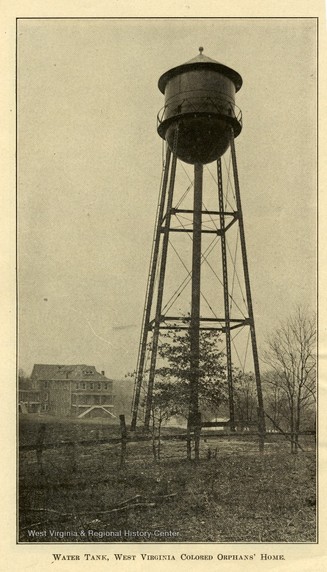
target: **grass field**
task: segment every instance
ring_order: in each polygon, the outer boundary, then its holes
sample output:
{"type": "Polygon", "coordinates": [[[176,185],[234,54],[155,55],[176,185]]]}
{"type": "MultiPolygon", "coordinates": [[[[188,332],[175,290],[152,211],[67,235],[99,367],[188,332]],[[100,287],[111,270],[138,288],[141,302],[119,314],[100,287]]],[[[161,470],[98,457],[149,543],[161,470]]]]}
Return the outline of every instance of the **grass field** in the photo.
{"type": "MultiPolygon", "coordinates": [[[[208,435],[201,440],[201,458],[198,464],[186,460],[186,443],[180,440],[163,441],[161,463],[154,463],[151,441],[128,443],[125,468],[120,468],[120,444],[99,443],[107,438],[119,436],[119,428],[95,422],[82,423],[41,419],[45,424],[45,445],[68,441],[95,440],[93,445],[61,446],[45,449],[42,454],[42,472],[35,450],[21,450],[19,462],[19,542],[218,542],[222,543],[245,542],[316,542],[316,478],[315,449],[312,437],[302,437],[301,442],[304,452],[291,456],[289,444],[281,436],[269,435],[264,455],[258,454],[258,445],[255,437],[223,437],[208,435]]],[[[20,444],[27,446],[36,442],[41,420],[25,417],[20,424],[20,444]]]]}

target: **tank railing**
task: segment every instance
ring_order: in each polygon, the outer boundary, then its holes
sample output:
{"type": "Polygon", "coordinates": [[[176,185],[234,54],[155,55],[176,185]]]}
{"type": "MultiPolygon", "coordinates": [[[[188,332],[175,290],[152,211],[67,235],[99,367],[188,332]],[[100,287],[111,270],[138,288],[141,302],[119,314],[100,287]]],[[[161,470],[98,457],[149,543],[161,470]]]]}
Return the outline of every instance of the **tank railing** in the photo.
{"type": "Polygon", "coordinates": [[[186,98],[176,104],[176,102],[167,103],[158,113],[157,118],[157,126],[167,119],[192,112],[196,113],[209,112],[227,116],[237,120],[242,126],[242,112],[235,104],[221,98],[214,98],[209,96],[205,98],[201,97],[196,97],[186,98]]]}

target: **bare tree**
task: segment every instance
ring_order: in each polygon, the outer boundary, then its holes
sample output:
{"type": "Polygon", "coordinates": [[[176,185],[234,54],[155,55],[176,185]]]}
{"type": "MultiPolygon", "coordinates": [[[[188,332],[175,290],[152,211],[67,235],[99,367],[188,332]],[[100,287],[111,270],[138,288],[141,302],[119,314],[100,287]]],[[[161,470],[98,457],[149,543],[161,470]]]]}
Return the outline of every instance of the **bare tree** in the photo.
{"type": "Polygon", "coordinates": [[[283,410],[279,410],[279,414],[286,411],[288,427],[291,433],[291,449],[295,454],[298,449],[298,441],[303,411],[312,406],[316,399],[316,323],[315,316],[308,316],[302,308],[298,307],[292,316],[280,324],[279,328],[267,340],[267,348],[262,359],[272,368],[272,372],[265,376],[266,381],[280,397],[284,402],[283,410]]]}
{"type": "Polygon", "coordinates": [[[161,434],[162,424],[170,418],[172,414],[172,411],[164,401],[161,402],[160,395],[155,393],[151,411],[151,421],[149,429],[151,434],[152,442],[152,448],[154,460],[155,462],[159,462],[161,458],[162,432],[161,434]]]}
{"type": "Polygon", "coordinates": [[[31,381],[30,378],[22,368],[19,368],[18,375],[19,390],[20,389],[29,389],[31,385],[31,381]]]}
{"type": "Polygon", "coordinates": [[[262,374],[262,379],[264,391],[265,412],[268,414],[272,424],[272,428],[275,429],[278,427],[285,431],[289,431],[289,412],[288,401],[279,376],[274,370],[271,370],[262,374]]]}
{"type": "Polygon", "coordinates": [[[257,399],[255,379],[253,373],[248,373],[235,370],[234,377],[234,402],[237,425],[243,430],[251,427],[258,421],[257,410],[257,399]]]}

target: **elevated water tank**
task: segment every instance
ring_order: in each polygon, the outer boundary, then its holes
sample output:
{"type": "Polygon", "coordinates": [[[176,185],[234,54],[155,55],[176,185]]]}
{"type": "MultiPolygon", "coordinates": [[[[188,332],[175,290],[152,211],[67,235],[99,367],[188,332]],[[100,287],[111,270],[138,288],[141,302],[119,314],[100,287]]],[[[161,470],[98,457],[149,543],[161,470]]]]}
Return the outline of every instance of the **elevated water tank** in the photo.
{"type": "Polygon", "coordinates": [[[183,161],[190,164],[199,163],[205,164],[214,161],[223,155],[229,146],[232,132],[236,138],[242,130],[241,111],[235,106],[235,93],[242,87],[242,78],[236,71],[202,54],[204,48],[199,48],[199,55],[193,59],[164,73],[160,78],[158,84],[160,90],[165,96],[165,105],[158,115],[158,134],[167,141],[169,146],[173,151],[174,136],[178,125],[178,133],[176,154],[183,161]]]}

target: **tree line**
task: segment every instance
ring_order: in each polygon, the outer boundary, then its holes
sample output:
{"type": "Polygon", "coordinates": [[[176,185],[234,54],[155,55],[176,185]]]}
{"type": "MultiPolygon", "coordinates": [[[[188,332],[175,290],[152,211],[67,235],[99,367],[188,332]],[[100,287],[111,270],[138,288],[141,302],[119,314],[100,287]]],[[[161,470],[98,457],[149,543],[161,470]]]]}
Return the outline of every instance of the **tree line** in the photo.
{"type": "MultiPolygon", "coordinates": [[[[267,337],[261,360],[262,372],[261,376],[267,425],[270,429],[290,434],[291,452],[297,452],[299,445],[299,435],[301,431],[315,430],[316,407],[316,318],[298,307],[292,315],[281,322],[274,332],[267,337]]],[[[171,330],[164,334],[158,350],[161,364],[156,371],[156,381],[152,407],[152,429],[158,438],[163,423],[172,417],[178,415],[187,418],[190,371],[190,331],[171,330]]],[[[222,410],[226,412],[228,405],[228,389],[225,363],[227,358],[221,348],[223,339],[219,332],[211,331],[200,331],[199,409],[207,416],[218,416],[222,410]]],[[[257,399],[255,379],[253,372],[245,372],[233,367],[234,405],[237,430],[242,430],[255,427],[257,421],[257,399]]]]}
{"type": "MultiPolygon", "coordinates": [[[[268,429],[285,432],[291,435],[291,451],[297,452],[300,431],[314,431],[316,427],[316,318],[299,306],[290,316],[281,321],[276,329],[267,337],[264,350],[261,355],[261,377],[267,425],[268,429]]],[[[162,425],[174,416],[188,417],[188,403],[190,371],[190,330],[168,330],[162,337],[158,350],[160,366],[156,369],[156,380],[152,406],[152,433],[159,437],[162,425]]],[[[226,356],[223,348],[223,336],[217,331],[200,331],[199,408],[207,420],[217,417],[228,416],[228,389],[226,369],[226,356]]],[[[257,423],[257,396],[254,374],[233,367],[234,407],[237,431],[255,427],[257,423]]],[[[132,383],[117,383],[115,390],[115,410],[128,415],[132,393],[132,383]]],[[[23,370],[19,370],[19,389],[30,389],[31,380],[23,370]]]]}

